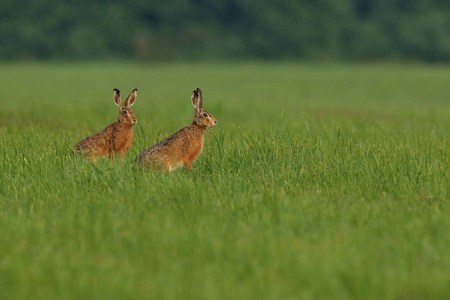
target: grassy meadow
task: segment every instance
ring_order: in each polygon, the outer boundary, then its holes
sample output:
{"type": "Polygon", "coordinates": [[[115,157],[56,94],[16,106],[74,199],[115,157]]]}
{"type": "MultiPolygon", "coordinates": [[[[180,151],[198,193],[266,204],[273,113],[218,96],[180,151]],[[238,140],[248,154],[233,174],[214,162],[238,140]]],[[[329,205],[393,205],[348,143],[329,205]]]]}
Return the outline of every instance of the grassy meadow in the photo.
{"type": "Polygon", "coordinates": [[[136,64],[138,63],[0,63],[1,99],[0,128],[0,299],[383,299],[450,299],[450,66],[402,65],[338,65],[271,63],[136,64]],[[194,164],[194,170],[179,169],[171,173],[143,172],[135,168],[134,159],[143,150],[190,123],[194,113],[190,100],[192,89],[201,87],[204,94],[204,107],[218,119],[218,126],[206,132],[204,152],[194,164]],[[139,122],[134,129],[134,145],[123,162],[105,159],[94,163],[71,155],[73,144],[117,120],[118,111],[113,101],[113,88],[119,88],[126,97],[134,88],[140,89],[134,109],[139,122]]]}

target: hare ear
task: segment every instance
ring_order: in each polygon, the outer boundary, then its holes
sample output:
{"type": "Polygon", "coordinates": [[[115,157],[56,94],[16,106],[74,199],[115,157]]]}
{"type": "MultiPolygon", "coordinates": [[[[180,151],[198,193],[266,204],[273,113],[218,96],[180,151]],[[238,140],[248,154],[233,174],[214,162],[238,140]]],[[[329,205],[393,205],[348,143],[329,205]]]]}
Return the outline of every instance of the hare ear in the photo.
{"type": "Polygon", "coordinates": [[[119,108],[122,108],[123,106],[123,101],[120,91],[117,89],[112,90],[114,91],[114,100],[116,104],[119,108]]]}
{"type": "Polygon", "coordinates": [[[134,89],[130,94],[125,101],[125,107],[128,108],[132,106],[135,102],[137,97],[138,90],[136,89],[134,89]]]}
{"type": "Polygon", "coordinates": [[[201,88],[196,88],[198,89],[194,90],[191,99],[192,103],[196,110],[196,112],[201,112],[202,110],[202,106],[203,98],[202,93],[200,89],[201,88]]]}

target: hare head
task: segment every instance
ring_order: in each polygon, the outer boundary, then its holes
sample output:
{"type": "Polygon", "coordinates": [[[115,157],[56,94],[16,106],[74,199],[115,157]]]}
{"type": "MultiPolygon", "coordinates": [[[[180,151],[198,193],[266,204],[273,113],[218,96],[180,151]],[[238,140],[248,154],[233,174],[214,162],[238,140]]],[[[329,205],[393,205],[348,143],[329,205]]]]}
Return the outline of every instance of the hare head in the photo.
{"type": "Polygon", "coordinates": [[[123,99],[119,90],[118,89],[114,89],[114,100],[117,106],[119,107],[119,111],[118,122],[129,125],[134,125],[137,123],[137,119],[134,112],[130,107],[135,103],[137,96],[138,89],[134,89],[126,99],[124,104],[123,99]]]}
{"type": "Polygon", "coordinates": [[[202,108],[203,98],[202,92],[200,88],[196,88],[198,89],[194,90],[191,99],[193,105],[195,109],[195,113],[193,123],[194,123],[202,127],[213,127],[217,125],[217,122],[214,116],[208,112],[203,110],[202,108]]]}

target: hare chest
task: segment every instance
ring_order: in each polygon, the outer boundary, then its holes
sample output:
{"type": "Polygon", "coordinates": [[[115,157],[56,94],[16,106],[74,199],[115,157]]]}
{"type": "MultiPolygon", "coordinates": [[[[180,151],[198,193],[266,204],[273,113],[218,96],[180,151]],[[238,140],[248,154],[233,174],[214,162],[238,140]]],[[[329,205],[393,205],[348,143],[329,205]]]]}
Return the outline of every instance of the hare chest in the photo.
{"type": "Polygon", "coordinates": [[[130,150],[132,145],[133,139],[133,135],[132,131],[128,131],[130,132],[123,132],[116,135],[113,140],[113,150],[118,153],[124,155],[130,150]]]}
{"type": "Polygon", "coordinates": [[[184,158],[183,159],[184,162],[191,162],[195,160],[201,153],[203,149],[203,137],[201,137],[201,138],[192,142],[191,143],[189,148],[184,158]]]}

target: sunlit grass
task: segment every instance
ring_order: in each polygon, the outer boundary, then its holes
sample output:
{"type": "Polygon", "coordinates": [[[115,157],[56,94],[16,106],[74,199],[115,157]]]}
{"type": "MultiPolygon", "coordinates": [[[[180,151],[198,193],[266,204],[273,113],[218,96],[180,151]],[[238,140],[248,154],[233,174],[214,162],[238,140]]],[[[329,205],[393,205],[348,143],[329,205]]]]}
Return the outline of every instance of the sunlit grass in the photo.
{"type": "Polygon", "coordinates": [[[4,108],[0,112],[0,201],[0,298],[5,299],[78,299],[82,298],[187,299],[444,299],[449,295],[450,235],[449,203],[450,129],[450,68],[435,66],[325,66],[252,63],[247,65],[203,64],[198,65],[68,64],[3,65],[0,70],[4,108]],[[191,122],[194,110],[190,102],[190,94],[198,86],[205,94],[204,107],[218,119],[219,126],[207,131],[204,152],[194,164],[194,170],[179,169],[172,173],[142,172],[134,165],[134,158],[144,149],[191,122]],[[73,144],[117,120],[117,109],[112,100],[112,89],[118,87],[125,95],[137,86],[139,93],[134,109],[139,122],[134,128],[135,143],[124,161],[102,160],[94,163],[71,155],[73,144]]]}

